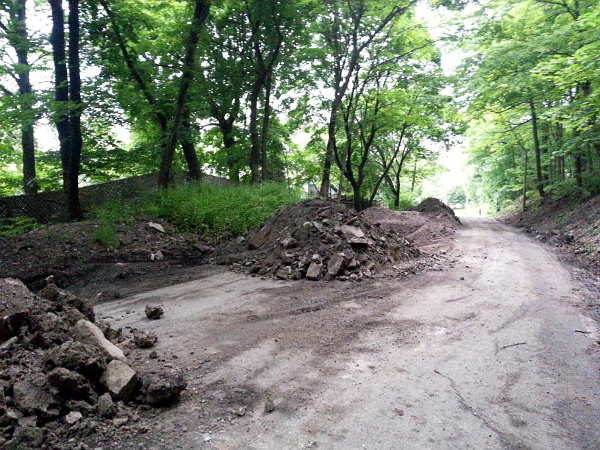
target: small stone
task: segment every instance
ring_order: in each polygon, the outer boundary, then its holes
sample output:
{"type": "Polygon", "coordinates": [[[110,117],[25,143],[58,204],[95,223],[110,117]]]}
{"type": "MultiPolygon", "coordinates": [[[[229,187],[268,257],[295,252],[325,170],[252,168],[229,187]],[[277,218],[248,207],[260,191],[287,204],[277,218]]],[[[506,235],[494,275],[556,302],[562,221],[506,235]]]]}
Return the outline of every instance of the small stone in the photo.
{"type": "Polygon", "coordinates": [[[135,345],[139,348],[151,348],[155,345],[158,340],[158,338],[155,334],[151,333],[147,333],[139,330],[136,330],[133,334],[133,340],[135,345]]]}
{"type": "Polygon", "coordinates": [[[158,358],[158,353],[154,350],[150,352],[149,357],[150,359],[154,359],[158,358]]]}
{"type": "Polygon", "coordinates": [[[287,237],[281,241],[281,244],[284,249],[289,249],[298,247],[299,244],[297,240],[292,237],[287,237]]]}
{"type": "Polygon", "coordinates": [[[145,308],[145,313],[148,318],[152,320],[159,320],[164,313],[164,311],[161,307],[157,306],[153,306],[147,305],[145,308]]]}
{"type": "Polygon", "coordinates": [[[111,418],[115,416],[117,412],[116,406],[111,397],[109,393],[106,393],[99,397],[97,405],[98,413],[100,417],[107,418],[111,418]]]}
{"type": "Polygon", "coordinates": [[[155,253],[150,253],[149,257],[151,261],[160,261],[164,259],[164,255],[160,250],[155,253]]]}
{"type": "Polygon", "coordinates": [[[83,417],[81,413],[77,411],[72,411],[64,417],[67,424],[72,425],[78,422],[83,417]]]}
{"type": "Polygon", "coordinates": [[[162,233],[166,232],[165,231],[164,227],[160,224],[159,223],[149,222],[147,225],[151,228],[152,228],[162,233]]]}
{"type": "Polygon", "coordinates": [[[267,397],[264,409],[265,413],[270,413],[274,411],[275,409],[275,404],[272,398],[271,397],[267,397]]]}

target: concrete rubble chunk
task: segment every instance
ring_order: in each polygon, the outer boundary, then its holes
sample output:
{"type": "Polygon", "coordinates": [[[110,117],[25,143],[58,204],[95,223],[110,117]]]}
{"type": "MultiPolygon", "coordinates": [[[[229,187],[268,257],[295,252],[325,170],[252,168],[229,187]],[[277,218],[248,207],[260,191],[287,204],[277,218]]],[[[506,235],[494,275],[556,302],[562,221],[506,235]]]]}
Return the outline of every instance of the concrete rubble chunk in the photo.
{"type": "Polygon", "coordinates": [[[342,272],[345,264],[345,259],[343,255],[336,254],[329,259],[328,266],[328,274],[334,277],[342,272]]]}
{"type": "Polygon", "coordinates": [[[86,399],[93,398],[94,393],[88,380],[82,375],[62,367],[57,367],[48,374],[48,382],[57,389],[63,397],[67,398],[82,399],[86,399]]]}
{"type": "Polygon", "coordinates": [[[161,307],[157,306],[146,305],[145,309],[145,313],[148,318],[152,320],[159,320],[164,313],[164,311],[161,307]]]}
{"type": "Polygon", "coordinates": [[[279,279],[289,279],[292,274],[292,267],[288,266],[286,266],[281,268],[277,271],[276,276],[279,279]]]}
{"type": "Polygon", "coordinates": [[[121,350],[105,338],[105,337],[101,330],[97,326],[90,322],[82,319],[78,321],[72,331],[74,338],[81,342],[92,345],[100,349],[106,356],[110,360],[117,360],[125,362],[126,360],[125,356],[121,350]]]}
{"type": "Polygon", "coordinates": [[[322,264],[318,262],[314,261],[310,264],[306,274],[306,279],[315,281],[320,279],[321,278],[321,274],[322,264]]]}
{"type": "Polygon", "coordinates": [[[64,417],[67,424],[72,425],[76,423],[80,420],[81,420],[83,416],[82,416],[81,412],[76,411],[72,411],[64,417]]]}
{"type": "Polygon", "coordinates": [[[171,373],[159,370],[150,370],[142,373],[140,377],[140,388],[139,390],[141,402],[154,406],[167,406],[176,402],[179,398],[180,394],[187,386],[187,382],[182,373],[171,373]]]}
{"type": "Polygon", "coordinates": [[[50,419],[59,416],[59,402],[56,395],[58,391],[48,383],[45,375],[41,374],[37,374],[27,379],[16,382],[13,387],[13,402],[20,411],[26,415],[35,416],[45,419],[50,419]]]}
{"type": "Polygon", "coordinates": [[[360,238],[364,238],[366,237],[363,231],[358,227],[347,225],[341,225],[340,228],[343,233],[347,236],[349,237],[360,238]]]}
{"type": "Polygon", "coordinates": [[[153,333],[149,333],[139,330],[135,330],[133,334],[133,340],[136,347],[141,348],[151,348],[155,345],[158,340],[157,335],[153,333]]]}
{"type": "Polygon", "coordinates": [[[97,404],[98,413],[100,417],[107,418],[111,418],[115,416],[117,412],[116,406],[111,397],[110,393],[105,393],[99,397],[97,404]]]}
{"type": "Polygon", "coordinates": [[[281,244],[284,249],[289,249],[298,247],[299,243],[297,240],[292,237],[287,237],[281,241],[281,244]]]}
{"type": "Polygon", "coordinates": [[[148,227],[152,228],[162,233],[166,232],[165,231],[164,227],[161,224],[152,222],[149,222],[147,223],[148,227]]]}
{"type": "Polygon", "coordinates": [[[123,362],[119,360],[113,360],[108,365],[100,381],[105,386],[114,399],[127,401],[132,398],[138,386],[139,380],[138,374],[133,369],[123,362]]]}
{"type": "Polygon", "coordinates": [[[33,306],[35,297],[29,290],[20,280],[11,278],[0,279],[0,340],[5,340],[10,338],[15,335],[18,330],[14,327],[18,325],[19,320],[14,320],[27,314],[30,308],[33,306]]]}

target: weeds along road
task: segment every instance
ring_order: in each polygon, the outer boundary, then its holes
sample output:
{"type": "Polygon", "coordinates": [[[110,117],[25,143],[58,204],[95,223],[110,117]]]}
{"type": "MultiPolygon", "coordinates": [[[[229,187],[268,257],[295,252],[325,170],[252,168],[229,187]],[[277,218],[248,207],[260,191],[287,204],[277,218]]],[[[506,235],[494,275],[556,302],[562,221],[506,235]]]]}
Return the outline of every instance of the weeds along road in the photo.
{"type": "MultiPolygon", "coordinates": [[[[458,236],[453,250],[454,268],[401,280],[385,279],[359,283],[278,282],[251,278],[211,268],[202,279],[99,306],[99,316],[110,316],[119,324],[156,332],[160,340],[156,351],[187,372],[190,383],[180,405],[159,415],[140,419],[151,431],[134,437],[114,435],[115,448],[151,448],[290,449],[306,448],[339,449],[600,449],[600,405],[598,327],[576,307],[585,293],[567,269],[539,243],[491,219],[471,218],[458,236]],[[163,303],[166,315],[160,321],[147,321],[142,312],[147,303],[163,303]],[[272,412],[265,411],[265,404],[275,407],[272,412]]],[[[148,356],[138,350],[134,355],[141,365],[148,356]]]]}

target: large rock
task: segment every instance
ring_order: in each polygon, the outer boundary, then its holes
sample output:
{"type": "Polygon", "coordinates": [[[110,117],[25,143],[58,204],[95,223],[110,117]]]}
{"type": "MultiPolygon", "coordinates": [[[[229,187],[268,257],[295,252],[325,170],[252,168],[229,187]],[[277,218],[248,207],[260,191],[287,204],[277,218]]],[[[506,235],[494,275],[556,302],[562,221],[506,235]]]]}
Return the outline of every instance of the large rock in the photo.
{"type": "Polygon", "coordinates": [[[18,327],[31,308],[34,304],[35,298],[29,289],[19,280],[11,278],[0,279],[0,340],[7,340],[18,332],[18,327]]]}
{"type": "Polygon", "coordinates": [[[331,257],[328,263],[328,270],[327,275],[332,278],[336,277],[336,276],[342,272],[346,261],[344,255],[336,254],[331,257]]]}
{"type": "Polygon", "coordinates": [[[97,404],[98,413],[101,417],[110,419],[115,416],[117,412],[117,408],[111,397],[110,393],[106,393],[99,397],[97,404]]]}
{"type": "Polygon", "coordinates": [[[95,314],[92,305],[86,300],[76,296],[69,292],[61,290],[53,283],[48,283],[38,294],[43,298],[54,303],[57,310],[61,311],[68,308],[74,308],[81,312],[87,319],[93,322],[95,319],[95,314]]]}
{"type": "Polygon", "coordinates": [[[182,373],[172,373],[156,370],[150,370],[142,373],[140,379],[139,399],[143,402],[155,406],[167,406],[176,402],[179,398],[181,391],[187,387],[187,383],[182,373]]]}
{"type": "Polygon", "coordinates": [[[119,360],[113,360],[108,365],[100,381],[107,389],[115,399],[120,400],[127,401],[132,398],[138,386],[139,378],[136,372],[126,364],[119,360]]]}
{"type": "Polygon", "coordinates": [[[124,362],[126,361],[125,355],[123,354],[122,350],[117,347],[105,338],[105,337],[101,330],[95,325],[87,320],[79,320],[72,330],[73,337],[81,342],[92,345],[100,349],[109,360],[118,360],[124,362]]]}
{"type": "Polygon", "coordinates": [[[57,367],[48,374],[48,382],[57,389],[60,394],[65,398],[70,399],[94,399],[95,394],[87,378],[80,374],[62,367],[57,367]]]}
{"type": "Polygon", "coordinates": [[[26,415],[37,416],[46,419],[56,418],[59,414],[59,402],[57,398],[57,390],[49,384],[46,377],[42,374],[36,374],[27,379],[16,382],[13,387],[13,401],[17,408],[26,415]]]}
{"type": "Polygon", "coordinates": [[[67,369],[77,371],[92,380],[98,380],[106,368],[106,363],[105,358],[98,348],[81,342],[70,341],[49,350],[44,355],[44,362],[51,367],[63,367],[67,369]]]}
{"type": "Polygon", "coordinates": [[[319,280],[321,277],[321,273],[322,265],[321,263],[317,261],[313,261],[310,265],[308,269],[306,274],[306,278],[309,280],[319,280]]]}

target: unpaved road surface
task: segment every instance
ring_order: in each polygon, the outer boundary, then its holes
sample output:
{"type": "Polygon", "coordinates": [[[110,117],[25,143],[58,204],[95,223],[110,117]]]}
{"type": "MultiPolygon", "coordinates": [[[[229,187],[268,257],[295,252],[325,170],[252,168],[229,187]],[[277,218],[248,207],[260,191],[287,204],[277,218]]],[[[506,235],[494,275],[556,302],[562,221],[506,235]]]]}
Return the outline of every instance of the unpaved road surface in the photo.
{"type": "MultiPolygon", "coordinates": [[[[117,326],[129,326],[157,333],[160,341],[156,349],[163,363],[185,369],[190,383],[179,405],[166,411],[142,413],[139,421],[95,440],[93,448],[204,449],[486,449],[600,449],[600,392],[597,324],[580,307],[587,292],[545,246],[491,219],[467,219],[449,255],[455,260],[452,268],[402,279],[383,278],[360,283],[261,280],[209,267],[201,279],[97,306],[99,317],[111,317],[117,326]],[[143,314],[145,304],[162,304],[166,313],[160,321],[149,321],[143,314]],[[265,403],[275,409],[265,412],[265,403]]],[[[148,360],[148,351],[136,350],[130,357],[141,364],[148,360]]]]}

